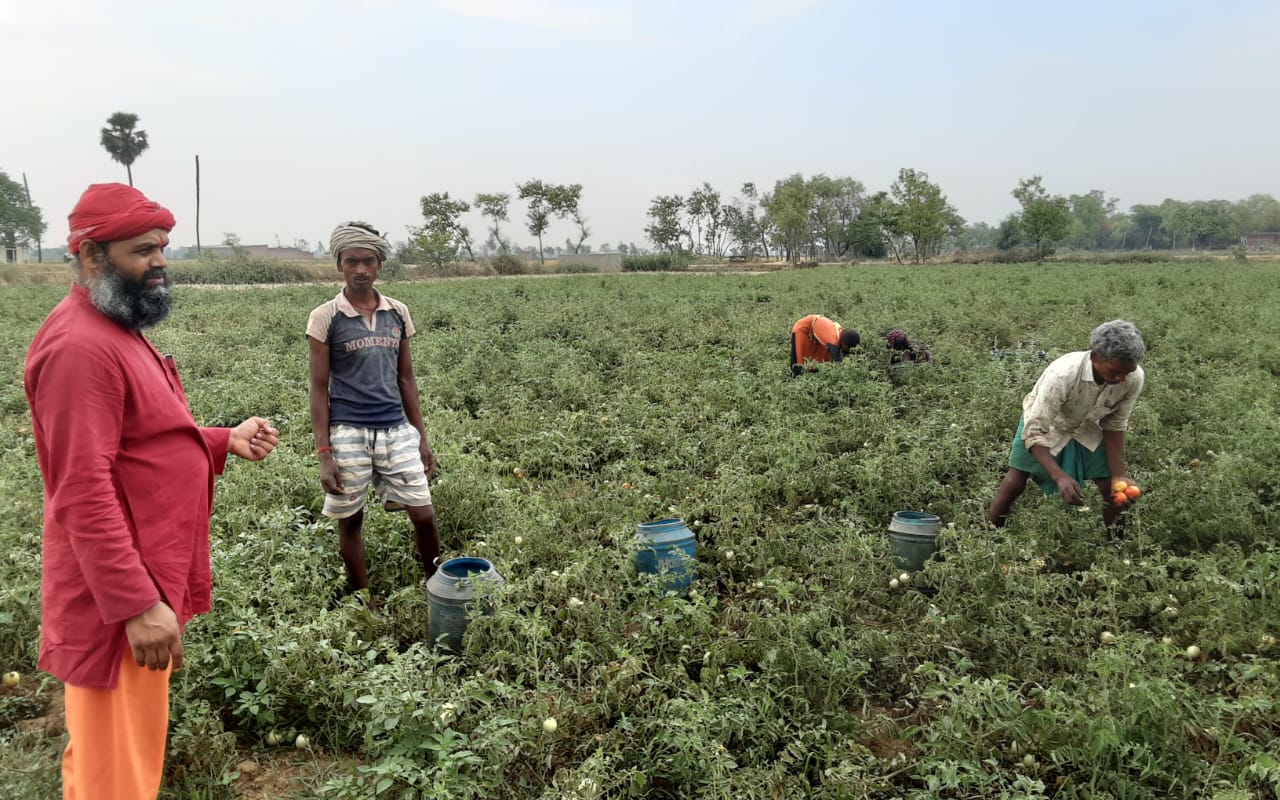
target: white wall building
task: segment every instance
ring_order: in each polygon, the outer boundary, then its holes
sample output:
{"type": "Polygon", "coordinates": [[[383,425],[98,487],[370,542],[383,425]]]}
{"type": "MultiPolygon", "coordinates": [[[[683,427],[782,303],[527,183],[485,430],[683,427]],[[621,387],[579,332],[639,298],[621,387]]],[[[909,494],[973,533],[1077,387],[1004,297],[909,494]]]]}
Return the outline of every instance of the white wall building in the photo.
{"type": "Polygon", "coordinates": [[[7,245],[3,245],[3,263],[11,264],[14,263],[24,263],[29,261],[29,250],[27,246],[23,244],[17,244],[14,248],[7,245]]]}

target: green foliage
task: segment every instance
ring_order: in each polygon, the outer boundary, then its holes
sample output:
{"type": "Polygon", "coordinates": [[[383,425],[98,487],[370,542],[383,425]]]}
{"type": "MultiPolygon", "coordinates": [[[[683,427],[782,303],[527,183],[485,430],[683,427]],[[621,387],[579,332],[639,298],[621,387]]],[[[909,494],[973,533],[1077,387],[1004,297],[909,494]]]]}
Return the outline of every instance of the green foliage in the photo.
{"type": "Polygon", "coordinates": [[[995,242],[996,248],[1001,251],[1010,251],[1017,247],[1022,241],[1021,221],[1018,215],[1012,213],[1002,221],[997,230],[995,242]]]}
{"type": "MultiPolygon", "coordinates": [[[[1107,265],[1124,264],[1167,264],[1172,260],[1167,252],[1153,251],[1119,251],[1098,253],[1065,253],[1054,255],[1045,260],[1057,263],[1107,265]]],[[[954,263],[975,264],[991,263],[998,264],[1031,263],[1039,260],[1034,251],[1025,249],[1006,249],[994,252],[958,254],[951,259],[954,263]]]]}
{"type": "Polygon", "coordinates": [[[572,252],[590,252],[590,248],[585,243],[591,232],[586,224],[586,220],[582,213],[580,205],[582,188],[581,183],[548,187],[548,197],[552,211],[561,219],[571,219],[578,228],[578,238],[576,242],[571,242],[567,237],[566,244],[572,244],[572,252]]]}
{"type": "Polygon", "coordinates": [[[829,258],[843,258],[855,254],[859,239],[859,223],[862,209],[865,202],[865,188],[861,182],[850,178],[832,178],[825,175],[816,175],[809,181],[814,197],[812,220],[815,231],[823,244],[823,249],[829,258]]]}
{"type": "Polygon", "coordinates": [[[996,245],[997,237],[999,233],[998,229],[984,222],[965,225],[959,240],[959,249],[963,252],[975,250],[993,249],[996,245]]]}
{"type": "Polygon", "coordinates": [[[237,258],[224,259],[208,257],[197,260],[172,262],[167,271],[173,284],[241,285],[252,284],[279,284],[311,282],[317,278],[315,266],[271,259],[259,259],[245,256],[237,258]]]}
{"type": "Polygon", "coordinates": [[[25,800],[58,800],[63,796],[60,790],[61,780],[61,758],[65,740],[60,736],[53,736],[39,730],[23,731],[7,723],[0,731],[0,790],[5,798],[21,798],[25,800]]]}
{"type": "Polygon", "coordinates": [[[100,130],[100,143],[114,161],[126,166],[128,182],[132,187],[132,178],[131,167],[138,157],[150,147],[147,132],[136,128],[139,121],[139,115],[125,112],[115,112],[107,119],[107,126],[100,130]]]}
{"type": "Polygon", "coordinates": [[[901,262],[903,238],[898,232],[897,220],[898,216],[898,208],[886,191],[879,191],[868,198],[861,214],[857,228],[857,252],[861,255],[882,258],[892,254],[897,261],[901,262]]]}
{"type": "Polygon", "coordinates": [[[450,230],[440,226],[426,226],[410,230],[410,239],[400,247],[396,255],[396,260],[403,264],[433,267],[437,269],[454,260],[458,254],[458,245],[454,235],[450,230]]]}
{"type": "Polygon", "coordinates": [[[802,259],[803,249],[810,238],[810,211],[814,203],[814,187],[807,182],[801,174],[797,173],[775,183],[774,191],[763,200],[785,256],[789,261],[797,262],[802,259]]]}
{"type": "MultiPolygon", "coordinates": [[[[890,191],[868,192],[858,179],[817,174],[807,179],[799,173],[775,182],[771,192],[761,193],[752,182],[743,184],[739,196],[725,203],[720,193],[705,181],[687,195],[658,195],[650,203],[646,233],[659,250],[684,250],[706,256],[768,254],[776,246],[790,262],[864,257],[922,261],[953,250],[968,251],[993,247],[1007,251],[1024,245],[1030,247],[1036,260],[1047,258],[1062,244],[1077,251],[1098,252],[1178,249],[1228,249],[1242,233],[1280,232],[1280,201],[1269,194],[1255,194],[1241,200],[1181,201],[1167,198],[1159,204],[1136,204],[1121,212],[1118,200],[1100,189],[1068,197],[1049,195],[1039,175],[1020,181],[1012,192],[1023,208],[996,228],[980,222],[967,227],[937,186],[916,170],[902,170],[890,191]]],[[[578,250],[570,239],[567,248],[578,250]]]]}
{"type": "Polygon", "coordinates": [[[546,184],[536,179],[517,185],[518,198],[527,201],[527,230],[538,239],[540,263],[545,263],[543,248],[543,234],[547,231],[553,214],[562,218],[571,216],[579,226],[580,236],[578,243],[572,247],[573,252],[578,252],[589,234],[579,208],[582,188],[581,184],[564,185],[546,184]]]}
{"type": "Polygon", "coordinates": [[[0,244],[10,247],[39,239],[47,229],[40,208],[30,203],[24,186],[8,176],[4,171],[0,171],[0,244]]]}
{"type": "Polygon", "coordinates": [[[940,254],[944,243],[949,239],[958,236],[963,226],[963,221],[955,210],[947,201],[939,185],[930,182],[926,173],[904,168],[891,188],[890,193],[896,206],[894,218],[894,232],[910,241],[914,260],[917,264],[940,254]]]}
{"type": "Polygon", "coordinates": [[[1093,264],[1147,264],[1170,263],[1169,254],[1156,251],[1135,251],[1129,252],[1062,254],[1053,257],[1052,261],[1062,263],[1093,264]]]}
{"type": "Polygon", "coordinates": [[[705,180],[702,185],[690,192],[686,205],[686,210],[690,218],[694,229],[692,233],[692,251],[716,257],[723,255],[728,233],[725,214],[726,208],[722,203],[720,194],[705,180]]]}
{"type": "Polygon", "coordinates": [[[1160,208],[1156,206],[1139,204],[1132,207],[1131,212],[1131,218],[1134,226],[1137,230],[1137,236],[1134,241],[1134,245],[1148,248],[1161,243],[1163,218],[1160,208]]]}
{"type": "Polygon", "coordinates": [[[682,239],[690,235],[681,218],[685,205],[684,199],[678,195],[655,197],[651,202],[648,214],[650,221],[644,230],[647,237],[658,249],[673,253],[682,250],[682,239]]]}
{"type": "Polygon", "coordinates": [[[1103,249],[1108,246],[1113,229],[1113,220],[1118,202],[1115,198],[1108,199],[1102,190],[1094,190],[1084,195],[1072,195],[1068,198],[1071,214],[1071,219],[1066,239],[1070,246],[1082,249],[1095,250],[1103,249]]]}
{"type": "Polygon", "coordinates": [[[1165,216],[1165,224],[1169,231],[1176,236],[1180,237],[1194,249],[1202,247],[1212,239],[1231,240],[1240,234],[1231,217],[1230,205],[1224,201],[1198,201],[1196,202],[1174,204],[1165,216]]]}
{"type": "Polygon", "coordinates": [[[553,271],[558,274],[575,274],[596,273],[600,271],[599,267],[595,265],[579,263],[558,263],[553,271]]]}
{"type": "MultiPolygon", "coordinates": [[[[212,528],[216,607],[186,629],[187,668],[175,675],[165,797],[235,798],[234,766],[247,758],[327,764],[323,778],[284,797],[614,798],[1138,798],[1273,797],[1280,788],[1280,596],[1274,590],[1280,437],[1280,347],[1256,332],[1280,327],[1280,264],[1189,263],[826,268],[755,275],[640,275],[402,283],[394,294],[412,309],[424,419],[443,468],[432,487],[446,554],[488,557],[507,580],[489,615],[472,618],[461,657],[443,657],[425,644],[428,610],[405,516],[370,508],[365,527],[373,583],[387,602],[375,617],[346,598],[333,523],[323,517],[306,405],[306,313],[333,294],[332,286],[288,286],[245,293],[182,287],[174,315],[150,334],[162,351],[176,353],[196,418],[213,425],[264,413],[282,429],[282,446],[262,464],[232,460],[219,482],[212,528]],[[1106,540],[1091,487],[1087,514],[1031,491],[1001,532],[983,526],[983,509],[1000,481],[1021,403],[1044,362],[990,357],[990,351],[1062,353],[1082,348],[1096,319],[1134,318],[1148,339],[1147,382],[1127,439],[1128,464],[1148,493],[1130,513],[1125,541],[1106,540]],[[842,363],[792,381],[784,364],[790,324],[816,307],[865,332],[901,326],[929,342],[937,361],[903,386],[891,381],[883,348],[863,346],[842,363]],[[698,535],[698,579],[685,599],[631,569],[635,524],[661,516],[683,517],[698,535]],[[895,510],[929,509],[947,521],[938,558],[897,588],[884,528],[895,510]],[[308,734],[311,754],[266,744],[308,734]]],[[[63,287],[0,290],[0,432],[4,559],[0,559],[0,671],[17,668],[35,686],[42,490],[20,376],[25,347],[63,287]]],[[[0,728],[0,797],[53,798],[60,736],[0,728]]],[[[28,700],[0,700],[13,716],[35,713],[28,700]]]]}
{"type": "Polygon", "coordinates": [[[399,259],[391,258],[384,262],[381,267],[378,274],[378,280],[382,282],[388,282],[402,279],[406,276],[405,263],[399,259]]]}
{"type": "Polygon", "coordinates": [[[669,252],[644,255],[627,255],[622,258],[622,270],[630,272],[650,272],[681,271],[687,269],[692,260],[690,255],[679,252],[669,252]]]}
{"type": "Polygon", "coordinates": [[[531,180],[517,186],[519,199],[526,201],[527,205],[528,231],[537,238],[539,246],[539,258],[541,264],[545,262],[543,251],[543,235],[549,227],[551,215],[553,211],[549,189],[555,187],[549,187],[538,180],[531,180]]]}
{"type": "Polygon", "coordinates": [[[1236,227],[1240,233],[1280,231],[1280,200],[1269,194],[1255,194],[1236,203],[1232,211],[1233,219],[1236,227]]]}
{"type": "Polygon", "coordinates": [[[528,267],[524,260],[510,253],[500,253],[491,260],[490,264],[497,275],[521,275],[527,273],[528,267]]]}
{"type": "Polygon", "coordinates": [[[481,193],[476,195],[474,205],[490,223],[487,245],[501,253],[507,253],[510,247],[510,241],[502,235],[500,224],[509,220],[509,211],[510,195],[506,193],[481,193]]]}
{"type": "Polygon", "coordinates": [[[406,263],[432,265],[440,267],[457,257],[460,251],[465,252],[468,258],[473,258],[470,229],[461,223],[461,216],[472,208],[466,201],[451,199],[448,192],[425,195],[420,199],[420,206],[424,221],[424,226],[409,228],[410,239],[401,249],[401,260],[406,263]]]}
{"type": "MultiPolygon", "coordinates": [[[[760,197],[756,186],[748,181],[741,188],[741,196],[723,208],[724,219],[723,224],[729,238],[738,254],[750,256],[760,253],[769,256],[769,242],[772,226],[766,212],[760,208],[760,197]]],[[[621,245],[618,250],[625,252],[621,245]]]]}
{"type": "Polygon", "coordinates": [[[1071,222],[1071,210],[1067,199],[1061,196],[1050,196],[1041,184],[1040,175],[1029,179],[1022,179],[1012,193],[1022,206],[1022,212],[1018,220],[1021,241],[1033,247],[1037,259],[1042,260],[1053,253],[1054,246],[1067,235],[1071,222]]]}

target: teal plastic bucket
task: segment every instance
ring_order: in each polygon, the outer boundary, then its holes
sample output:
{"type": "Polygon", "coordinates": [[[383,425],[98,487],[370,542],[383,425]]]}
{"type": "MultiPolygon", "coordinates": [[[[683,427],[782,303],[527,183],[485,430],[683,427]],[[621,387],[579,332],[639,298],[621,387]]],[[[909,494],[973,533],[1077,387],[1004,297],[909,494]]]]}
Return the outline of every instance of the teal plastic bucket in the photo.
{"type": "Polygon", "coordinates": [[[899,568],[909,571],[919,571],[938,550],[938,537],[942,529],[942,522],[938,516],[924,512],[914,511],[900,511],[894,513],[888,529],[888,540],[895,562],[899,568]]]}
{"type": "Polygon", "coordinates": [[[483,582],[491,589],[503,584],[503,579],[487,559],[472,557],[461,557],[445,561],[427,582],[428,618],[428,641],[440,647],[458,653],[462,652],[462,641],[468,622],[468,608],[475,599],[477,587],[483,582]]]}
{"type": "Polygon", "coordinates": [[[638,573],[663,575],[666,589],[685,592],[696,575],[696,544],[694,532],[680,518],[666,518],[637,525],[637,550],[634,560],[635,569],[638,573]]]}

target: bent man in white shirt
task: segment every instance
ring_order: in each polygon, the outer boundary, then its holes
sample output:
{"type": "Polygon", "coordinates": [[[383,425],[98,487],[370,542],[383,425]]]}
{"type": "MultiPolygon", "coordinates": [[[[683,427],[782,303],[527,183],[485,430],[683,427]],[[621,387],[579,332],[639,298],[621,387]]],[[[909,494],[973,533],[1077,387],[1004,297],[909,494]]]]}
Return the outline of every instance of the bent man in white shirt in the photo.
{"type": "Polygon", "coordinates": [[[1101,324],[1091,333],[1090,350],[1067,353],[1049,364],[1023,402],[1023,413],[1013,440],[1009,469],[986,515],[992,525],[1002,528],[1014,503],[1032,478],[1045,494],[1059,493],[1066,504],[1084,504],[1083,482],[1093,479],[1103,499],[1103,521],[1108,528],[1116,532],[1121,513],[1131,502],[1117,503],[1111,490],[1114,481],[1127,479],[1123,439],[1133,407],[1146,380],[1140,363],[1147,348],[1136,326],[1122,319],[1101,324]]]}

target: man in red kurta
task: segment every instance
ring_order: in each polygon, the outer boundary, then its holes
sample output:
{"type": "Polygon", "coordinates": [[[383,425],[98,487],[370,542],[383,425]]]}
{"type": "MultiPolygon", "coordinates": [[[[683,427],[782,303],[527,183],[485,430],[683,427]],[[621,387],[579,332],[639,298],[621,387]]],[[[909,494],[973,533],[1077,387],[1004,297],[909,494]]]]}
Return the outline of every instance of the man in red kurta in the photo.
{"type": "Polygon", "coordinates": [[[819,314],[811,314],[800,319],[793,325],[790,358],[792,376],[798,375],[806,369],[813,370],[812,362],[838,362],[861,342],[857,331],[845,328],[834,321],[819,314]]]}
{"type": "Polygon", "coordinates": [[[154,798],[159,790],[167,726],[169,669],[182,667],[181,629],[196,614],[211,610],[209,526],[215,474],[221,473],[228,453],[258,461],[275,448],[279,434],[266,419],[253,417],[233,428],[201,428],[191,416],[173,358],[162,355],[140,331],[163,320],[172,303],[164,253],[174,216],[129,186],[91,185],[70,215],[69,249],[78,259],[78,280],[40,328],[28,353],[24,379],[44,491],[41,667],[65,683],[69,740],[63,761],[64,798],[154,798]]]}

